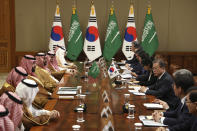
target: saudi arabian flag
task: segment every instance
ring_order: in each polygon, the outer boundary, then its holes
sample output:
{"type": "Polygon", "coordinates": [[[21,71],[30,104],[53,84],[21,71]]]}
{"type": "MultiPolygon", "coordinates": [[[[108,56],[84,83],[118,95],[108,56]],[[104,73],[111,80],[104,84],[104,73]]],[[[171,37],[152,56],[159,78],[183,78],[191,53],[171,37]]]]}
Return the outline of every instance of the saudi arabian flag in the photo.
{"type": "Polygon", "coordinates": [[[142,38],[142,42],[141,44],[145,52],[146,52],[150,55],[148,56],[152,56],[157,49],[159,44],[157,34],[155,28],[155,27],[152,16],[151,9],[149,6],[148,9],[145,20],[143,33],[142,38]]]}
{"type": "Polygon", "coordinates": [[[116,18],[115,13],[113,8],[111,8],[111,11],[109,16],[108,25],[107,31],[105,39],[105,43],[103,53],[103,57],[108,61],[110,61],[113,56],[114,56],[121,46],[122,43],[120,33],[118,28],[118,24],[116,18]]]}
{"type": "Polygon", "coordinates": [[[88,75],[94,78],[95,78],[99,75],[100,71],[99,67],[96,62],[94,62],[91,67],[88,73],[88,75]]]}
{"type": "Polygon", "coordinates": [[[82,33],[80,27],[78,16],[76,10],[76,8],[73,8],[73,12],[71,18],[71,22],[69,35],[68,40],[67,50],[67,54],[66,56],[71,60],[76,60],[80,54],[83,48],[83,42],[82,33]]]}

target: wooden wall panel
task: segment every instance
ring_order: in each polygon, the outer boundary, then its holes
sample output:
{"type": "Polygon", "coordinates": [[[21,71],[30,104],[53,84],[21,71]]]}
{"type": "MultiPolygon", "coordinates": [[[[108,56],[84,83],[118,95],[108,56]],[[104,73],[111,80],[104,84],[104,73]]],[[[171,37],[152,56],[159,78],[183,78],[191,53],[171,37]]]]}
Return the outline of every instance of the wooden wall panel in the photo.
{"type": "Polygon", "coordinates": [[[172,68],[181,69],[179,68],[184,68],[190,70],[195,75],[197,75],[197,52],[158,52],[155,54],[159,54],[165,57],[166,59],[167,57],[168,67],[168,71],[171,73],[173,73],[173,69],[170,68],[172,68]]]}
{"type": "Polygon", "coordinates": [[[15,22],[14,4],[14,0],[0,0],[0,72],[8,72],[14,64],[12,63],[11,63],[13,58],[15,58],[11,56],[14,56],[15,52],[15,24],[14,26],[15,22]]]}
{"type": "Polygon", "coordinates": [[[190,70],[194,71],[193,66],[194,68],[195,64],[194,66],[195,56],[184,56],[183,59],[184,57],[183,63],[183,67],[190,70]]]}
{"type": "Polygon", "coordinates": [[[0,68],[4,68],[8,66],[8,55],[7,51],[1,51],[0,54],[0,59],[1,57],[0,64],[0,68]]]}
{"type": "Polygon", "coordinates": [[[175,64],[179,66],[182,66],[183,65],[184,57],[182,56],[170,56],[170,60],[169,63],[171,64],[175,64]]]}

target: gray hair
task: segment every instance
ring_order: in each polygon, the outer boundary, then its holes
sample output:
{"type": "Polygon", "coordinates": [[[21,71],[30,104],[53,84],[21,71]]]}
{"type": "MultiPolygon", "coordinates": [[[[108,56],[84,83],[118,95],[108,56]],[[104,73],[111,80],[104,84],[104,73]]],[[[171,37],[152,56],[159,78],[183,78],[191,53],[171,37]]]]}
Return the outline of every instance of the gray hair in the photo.
{"type": "Polygon", "coordinates": [[[181,87],[184,91],[185,92],[192,86],[194,85],[194,80],[193,75],[189,70],[185,69],[181,69],[179,70],[178,70],[175,72],[173,74],[174,81],[177,88],[181,87]]]}

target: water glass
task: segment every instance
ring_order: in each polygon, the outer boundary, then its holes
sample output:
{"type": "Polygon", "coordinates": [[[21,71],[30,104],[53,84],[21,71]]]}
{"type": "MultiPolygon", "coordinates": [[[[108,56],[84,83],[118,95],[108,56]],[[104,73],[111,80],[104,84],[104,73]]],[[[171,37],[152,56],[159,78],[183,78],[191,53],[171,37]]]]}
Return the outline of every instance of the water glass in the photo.
{"type": "Polygon", "coordinates": [[[119,74],[117,77],[117,80],[121,80],[121,76],[119,74]]]}
{"type": "Polygon", "coordinates": [[[135,126],[135,131],[142,131],[142,123],[136,123],[134,124],[135,126]]]}
{"type": "Polygon", "coordinates": [[[77,122],[84,122],[85,121],[83,117],[83,110],[85,109],[81,108],[77,108],[77,122]]]}
{"type": "Polygon", "coordinates": [[[80,129],[80,125],[74,125],[72,126],[73,130],[74,131],[79,131],[80,129]]]}
{"type": "Polygon", "coordinates": [[[125,104],[128,104],[129,102],[130,94],[124,94],[125,102],[125,104]]]}
{"type": "Polygon", "coordinates": [[[128,110],[128,114],[127,118],[130,119],[134,119],[135,118],[134,114],[135,110],[135,105],[129,105],[128,110]]]}
{"type": "Polygon", "coordinates": [[[85,99],[86,95],[82,95],[81,93],[80,98],[81,102],[80,103],[81,107],[83,108],[85,104],[85,99]]]}
{"type": "Polygon", "coordinates": [[[88,81],[88,77],[89,67],[86,66],[85,69],[85,81],[88,81]]]}
{"type": "Polygon", "coordinates": [[[77,96],[81,94],[82,92],[82,86],[77,86],[77,96]]]}

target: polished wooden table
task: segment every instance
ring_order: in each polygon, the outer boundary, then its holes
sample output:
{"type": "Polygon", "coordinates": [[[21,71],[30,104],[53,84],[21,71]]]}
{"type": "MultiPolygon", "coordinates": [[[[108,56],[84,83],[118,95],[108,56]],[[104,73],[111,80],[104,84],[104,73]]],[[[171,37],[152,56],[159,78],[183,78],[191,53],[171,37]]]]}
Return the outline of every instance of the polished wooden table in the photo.
{"type": "MultiPolygon", "coordinates": [[[[87,91],[91,92],[86,97],[87,110],[84,114],[84,116],[85,122],[81,123],[77,123],[76,121],[77,117],[77,112],[76,114],[73,110],[77,105],[78,101],[75,97],[75,99],[58,99],[58,95],[56,95],[58,88],[55,91],[52,96],[53,99],[48,101],[48,102],[45,107],[45,109],[52,110],[54,109],[59,111],[61,116],[58,120],[54,121],[51,121],[48,125],[42,126],[36,126],[32,128],[31,127],[31,131],[71,131],[72,129],[72,125],[76,125],[76,124],[81,126],[80,131],[99,131],[103,129],[101,129],[100,120],[100,114],[99,110],[100,106],[100,102],[99,101],[100,97],[99,90],[107,86],[112,89],[110,90],[111,94],[111,97],[114,126],[114,127],[116,131],[131,131],[135,130],[134,123],[139,122],[140,122],[138,115],[151,115],[153,112],[153,110],[147,110],[143,105],[143,103],[153,102],[154,98],[153,96],[136,96],[132,94],[131,93],[130,100],[130,104],[134,104],[136,112],[135,113],[135,118],[133,119],[128,119],[126,118],[127,114],[123,113],[122,108],[123,103],[124,105],[124,94],[128,92],[129,94],[128,89],[124,89],[118,90],[116,89],[111,87],[111,82],[108,78],[104,78],[101,74],[98,79],[94,80],[93,79],[89,79],[89,83],[83,82],[85,81],[80,78],[80,75],[76,76],[64,75],[64,76],[61,81],[59,86],[75,86],[82,85],[83,87],[83,93],[87,91]],[[96,87],[93,87],[93,80],[96,84],[96,87]]],[[[153,131],[157,128],[153,127],[144,127],[144,125],[142,131],[153,131]]]]}

